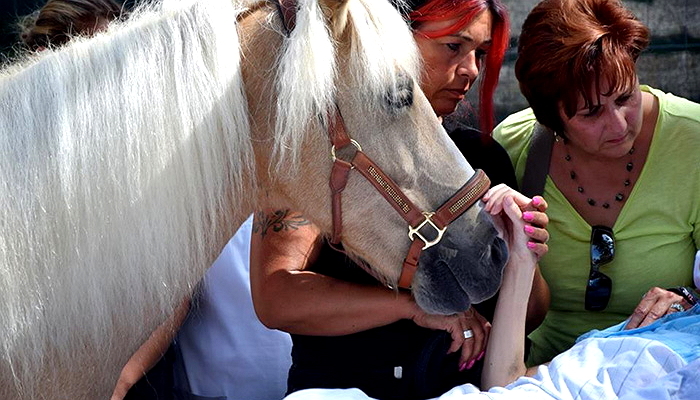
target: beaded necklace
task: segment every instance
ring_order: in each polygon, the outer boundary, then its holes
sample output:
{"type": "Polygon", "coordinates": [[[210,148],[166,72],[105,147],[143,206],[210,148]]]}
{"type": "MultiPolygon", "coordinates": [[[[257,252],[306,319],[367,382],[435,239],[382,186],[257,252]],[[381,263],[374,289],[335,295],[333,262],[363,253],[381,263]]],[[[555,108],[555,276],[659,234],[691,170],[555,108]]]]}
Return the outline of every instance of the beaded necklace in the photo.
{"type": "MultiPolygon", "coordinates": [[[[623,182],[623,189],[614,196],[614,201],[621,202],[625,200],[625,194],[622,193],[631,185],[631,179],[630,174],[634,167],[634,164],[630,156],[630,160],[626,163],[625,168],[628,173],[628,175],[623,182]]],[[[576,183],[578,192],[587,198],[586,201],[590,206],[596,206],[599,202],[587,196],[584,188],[577,179],[577,175],[572,166],[569,173],[571,179],[576,183]]],[[[567,150],[564,159],[571,165],[572,158],[567,150]]],[[[607,210],[610,206],[610,202],[605,201],[600,205],[607,210]]],[[[628,153],[631,157],[634,153],[635,149],[633,146],[628,153]]],[[[566,140],[564,143],[566,149],[566,140]]]]}

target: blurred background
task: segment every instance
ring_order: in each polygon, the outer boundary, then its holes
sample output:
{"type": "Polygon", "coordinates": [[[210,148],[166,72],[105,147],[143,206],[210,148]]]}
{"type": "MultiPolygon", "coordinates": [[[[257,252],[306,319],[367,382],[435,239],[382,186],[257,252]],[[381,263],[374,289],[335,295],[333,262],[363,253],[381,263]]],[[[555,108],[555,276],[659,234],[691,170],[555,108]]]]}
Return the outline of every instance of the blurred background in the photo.
{"type": "MultiPolygon", "coordinates": [[[[638,63],[638,70],[641,82],[651,86],[695,101],[700,103],[700,0],[623,0],[624,4],[628,7],[651,29],[652,39],[650,48],[643,53],[638,63]]],[[[517,40],[522,23],[530,9],[536,4],[539,0],[502,0],[510,10],[512,23],[511,44],[501,74],[501,82],[496,94],[497,121],[502,120],[506,116],[527,106],[525,100],[520,94],[513,71],[516,54],[517,40]]],[[[16,45],[18,34],[16,23],[19,17],[30,13],[43,5],[45,0],[0,0],[0,61],[5,63],[12,58],[18,49],[16,45]]],[[[134,0],[128,0],[124,6],[130,7],[134,0]]],[[[475,98],[476,91],[471,91],[471,96],[475,98]]],[[[467,114],[475,115],[467,110],[467,114]]]]}

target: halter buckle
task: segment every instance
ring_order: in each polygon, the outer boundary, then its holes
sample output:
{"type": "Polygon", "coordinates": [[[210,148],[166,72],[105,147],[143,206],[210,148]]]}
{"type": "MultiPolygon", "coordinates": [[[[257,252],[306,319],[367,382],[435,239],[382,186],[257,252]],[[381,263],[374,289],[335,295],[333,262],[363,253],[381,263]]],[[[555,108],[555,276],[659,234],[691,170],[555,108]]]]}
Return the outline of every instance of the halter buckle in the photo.
{"type": "Polygon", "coordinates": [[[416,236],[425,243],[422,249],[424,250],[440,242],[445,231],[446,227],[441,229],[433,222],[431,218],[434,214],[433,212],[423,212],[425,219],[415,228],[409,225],[408,231],[408,235],[412,242],[416,236]],[[434,228],[437,233],[436,237],[432,240],[427,239],[418,231],[427,224],[428,224],[434,228]]]}

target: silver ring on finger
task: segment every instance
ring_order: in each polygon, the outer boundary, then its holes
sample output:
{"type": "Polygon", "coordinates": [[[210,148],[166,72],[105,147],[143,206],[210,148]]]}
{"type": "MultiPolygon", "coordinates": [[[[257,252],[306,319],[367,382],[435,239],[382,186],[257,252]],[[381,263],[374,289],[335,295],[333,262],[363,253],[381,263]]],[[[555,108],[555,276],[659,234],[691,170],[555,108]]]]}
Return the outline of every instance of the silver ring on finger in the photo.
{"type": "Polygon", "coordinates": [[[674,303],[670,305],[669,310],[673,310],[677,312],[681,312],[685,311],[684,307],[679,303],[674,303]]]}
{"type": "Polygon", "coordinates": [[[474,335],[473,331],[470,329],[466,329],[468,330],[464,330],[463,333],[464,339],[469,339],[473,337],[474,335]]]}

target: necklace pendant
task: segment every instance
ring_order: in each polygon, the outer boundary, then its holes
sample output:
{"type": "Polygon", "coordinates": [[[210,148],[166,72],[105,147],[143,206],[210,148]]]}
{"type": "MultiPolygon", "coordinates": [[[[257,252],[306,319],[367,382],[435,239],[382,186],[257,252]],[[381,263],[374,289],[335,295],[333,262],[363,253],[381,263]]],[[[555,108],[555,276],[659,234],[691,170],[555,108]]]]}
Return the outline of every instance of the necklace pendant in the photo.
{"type": "Polygon", "coordinates": [[[618,193],[615,197],[615,200],[619,202],[620,202],[624,199],[624,195],[622,193],[618,193]]]}

